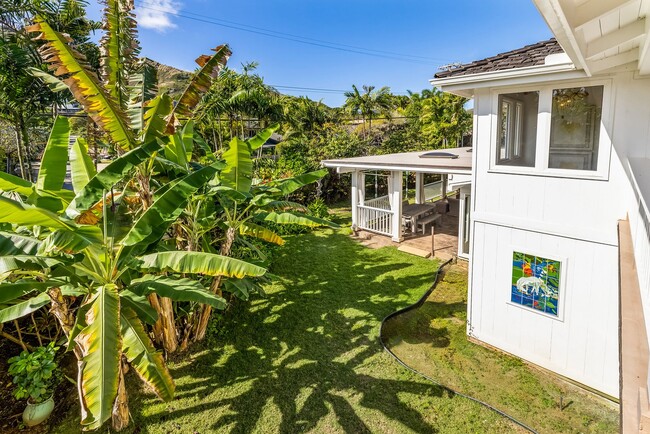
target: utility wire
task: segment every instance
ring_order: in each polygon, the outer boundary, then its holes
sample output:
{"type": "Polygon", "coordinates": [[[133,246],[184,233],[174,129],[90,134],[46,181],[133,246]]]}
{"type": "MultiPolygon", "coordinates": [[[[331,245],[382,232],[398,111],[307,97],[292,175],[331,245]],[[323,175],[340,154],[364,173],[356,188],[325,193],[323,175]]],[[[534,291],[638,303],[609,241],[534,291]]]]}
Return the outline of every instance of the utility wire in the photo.
{"type": "Polygon", "coordinates": [[[417,64],[435,66],[440,66],[435,60],[442,60],[407,54],[403,54],[386,51],[371,49],[336,43],[276,31],[218,19],[213,17],[187,12],[182,13],[154,7],[145,0],[137,0],[136,5],[141,8],[163,13],[186,19],[233,29],[279,39],[291,41],[298,43],[347,52],[417,64]]]}

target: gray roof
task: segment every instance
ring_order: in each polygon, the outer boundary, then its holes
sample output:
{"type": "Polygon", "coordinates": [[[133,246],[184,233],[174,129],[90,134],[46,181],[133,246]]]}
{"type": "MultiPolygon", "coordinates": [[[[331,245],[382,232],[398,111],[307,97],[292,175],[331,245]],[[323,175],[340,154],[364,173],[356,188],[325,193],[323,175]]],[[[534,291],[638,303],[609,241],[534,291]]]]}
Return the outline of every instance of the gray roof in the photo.
{"type": "Polygon", "coordinates": [[[325,160],[320,163],[327,167],[335,167],[342,171],[346,169],[379,170],[398,170],[435,173],[470,174],[472,166],[472,147],[462,147],[460,148],[441,149],[430,151],[421,151],[359,157],[340,159],[325,160]],[[422,156],[432,152],[437,152],[457,155],[457,158],[443,158],[432,157],[427,158],[422,156]]]}
{"type": "Polygon", "coordinates": [[[444,78],[511,69],[541,65],[543,65],[547,56],[553,54],[563,53],[564,51],[557,41],[553,38],[533,44],[514,50],[506,52],[481,60],[474,61],[445,71],[440,71],[433,76],[436,78],[444,78]]]}

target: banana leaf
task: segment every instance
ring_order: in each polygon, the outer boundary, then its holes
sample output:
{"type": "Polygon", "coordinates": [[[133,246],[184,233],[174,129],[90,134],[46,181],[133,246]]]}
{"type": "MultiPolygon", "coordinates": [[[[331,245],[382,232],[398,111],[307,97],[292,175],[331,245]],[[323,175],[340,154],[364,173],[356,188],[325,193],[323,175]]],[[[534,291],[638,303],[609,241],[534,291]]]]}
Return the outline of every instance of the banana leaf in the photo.
{"type": "Polygon", "coordinates": [[[53,191],[62,189],[65,179],[68,156],[68,151],[70,132],[70,126],[68,118],[57,116],[54,123],[42,157],[36,185],[37,190],[51,190],[53,191]]]}
{"type": "Polygon", "coordinates": [[[250,147],[251,151],[254,151],[260,148],[263,144],[267,142],[274,132],[278,129],[279,125],[274,125],[270,127],[262,130],[258,132],[255,136],[251,138],[246,140],[250,147]]]}
{"type": "Polygon", "coordinates": [[[245,223],[240,226],[239,231],[241,235],[249,236],[263,240],[274,244],[281,245],[285,245],[285,240],[277,234],[269,229],[252,223],[245,223]]]}
{"type": "Polygon", "coordinates": [[[243,193],[249,193],[252,183],[252,178],[253,164],[251,156],[250,145],[236,137],[230,141],[228,149],[223,152],[222,157],[226,161],[226,166],[221,172],[219,178],[221,185],[228,187],[243,193]]]}
{"type": "Polygon", "coordinates": [[[327,169],[320,169],[320,170],[303,174],[295,177],[272,181],[267,185],[278,190],[283,195],[287,195],[292,193],[302,187],[309,184],[316,182],[322,178],[328,173],[327,169]]]}
{"type": "Polygon", "coordinates": [[[159,139],[145,144],[126,153],[116,159],[93,177],[77,194],[73,202],[71,203],[66,212],[68,216],[73,217],[78,216],[81,210],[87,210],[102,199],[105,191],[109,191],[117,183],[122,180],[127,173],[135,166],[141,163],[152,156],[156,152],[162,148],[163,144],[159,139]]]}
{"type": "Polygon", "coordinates": [[[132,280],[129,290],[138,295],[145,296],[155,293],[163,297],[167,297],[175,301],[184,301],[197,302],[203,304],[207,304],[217,309],[225,309],[226,305],[225,299],[208,291],[198,282],[194,280],[183,278],[174,278],[163,276],[144,275],[144,277],[132,280]]]}
{"type": "Polygon", "coordinates": [[[0,256],[0,273],[17,270],[40,270],[51,267],[60,263],[57,259],[46,257],[30,255],[12,255],[8,256],[0,256]]]}
{"type": "Polygon", "coordinates": [[[133,310],[141,320],[148,324],[154,325],[158,318],[158,314],[154,308],[150,304],[146,297],[136,294],[129,290],[123,290],[119,292],[122,305],[133,310]]]}
{"type": "Polygon", "coordinates": [[[34,185],[30,182],[19,177],[0,171],[0,191],[11,192],[15,192],[23,196],[29,197],[34,191],[34,185]]]}
{"type": "Polygon", "coordinates": [[[194,74],[173,110],[169,118],[167,125],[167,134],[173,134],[175,130],[177,120],[190,117],[194,109],[204,94],[208,91],[211,86],[213,81],[227,62],[228,58],[232,53],[227,45],[221,45],[212,50],[216,53],[211,56],[207,55],[203,55],[196,59],[196,63],[200,66],[200,70],[194,74]]]}
{"type": "Polygon", "coordinates": [[[124,308],[121,312],[121,331],[123,338],[122,350],[128,361],[143,381],[152,387],[156,394],[164,401],[169,401],[173,399],[175,388],[173,380],[166,366],[161,352],[156,351],[149,338],[142,324],[134,312],[128,308],[124,308]]]}
{"type": "Polygon", "coordinates": [[[70,222],[66,222],[54,213],[45,209],[24,204],[2,196],[0,196],[0,223],[8,223],[15,224],[19,226],[41,226],[53,229],[72,229],[74,225],[70,222]]]}
{"type": "Polygon", "coordinates": [[[41,251],[46,254],[55,251],[61,251],[70,254],[76,253],[81,251],[91,244],[104,244],[103,234],[99,227],[83,225],[78,227],[73,230],[56,230],[46,237],[43,242],[41,251]]]}
{"type": "Polygon", "coordinates": [[[169,115],[172,109],[172,99],[166,94],[162,94],[153,99],[145,104],[144,121],[144,127],[143,142],[146,143],[150,141],[163,136],[165,132],[166,124],[165,118],[169,115]]]}
{"type": "Polygon", "coordinates": [[[263,212],[255,215],[254,218],[259,221],[264,221],[273,222],[279,224],[293,224],[310,227],[314,227],[325,226],[333,228],[339,228],[340,226],[330,221],[313,216],[304,214],[288,212],[279,212],[281,213],[273,212],[263,212]]]}
{"type": "Polygon", "coordinates": [[[4,308],[0,309],[0,323],[4,323],[10,321],[20,318],[33,312],[50,303],[50,296],[46,293],[42,293],[29,299],[4,308]]]}
{"type": "Polygon", "coordinates": [[[212,276],[221,276],[241,278],[247,276],[262,276],[266,271],[266,269],[241,260],[215,254],[202,252],[192,252],[173,251],[148,254],[139,258],[140,262],[139,268],[143,271],[153,271],[162,272],[167,271],[179,273],[196,274],[202,274],[212,276]]]}
{"type": "Polygon", "coordinates": [[[207,166],[183,178],[177,182],[159,197],[155,201],[138,219],[132,226],[130,230],[120,243],[126,246],[132,246],[138,244],[149,245],[164,235],[171,224],[176,221],[184,209],[189,197],[214,177],[221,164],[207,166]]]}
{"type": "Polygon", "coordinates": [[[4,283],[0,284],[0,304],[4,304],[35,291],[41,292],[51,287],[61,285],[61,282],[57,281],[50,281],[42,282],[26,279],[22,279],[15,282],[9,283],[4,283]]]}
{"type": "Polygon", "coordinates": [[[101,86],[98,78],[85,61],[83,56],[70,45],[71,38],[56,31],[41,17],[37,16],[34,20],[34,24],[26,27],[26,31],[32,33],[40,33],[33,39],[46,42],[39,49],[42,59],[54,73],[58,77],[66,76],[63,81],[68,87],[75,98],[84,109],[88,115],[102,130],[108,134],[112,141],[124,149],[132,148],[133,139],[125,114],[112,96],[107,93],[101,86]]]}
{"type": "Polygon", "coordinates": [[[120,303],[116,285],[106,285],[98,288],[85,317],[86,327],[76,336],[75,340],[83,355],[83,364],[78,386],[83,397],[80,401],[81,405],[81,424],[86,430],[97,429],[111,417],[113,404],[117,394],[122,343],[120,328],[120,303]]]}
{"type": "Polygon", "coordinates": [[[100,50],[102,57],[102,76],[105,87],[120,107],[126,108],[127,102],[126,92],[128,83],[128,72],[132,70],[139,50],[138,43],[136,39],[136,24],[131,10],[135,7],[133,2],[118,0],[105,0],[103,27],[105,32],[100,41],[100,50]]]}
{"type": "Polygon", "coordinates": [[[0,223],[11,223],[20,226],[42,226],[53,229],[72,229],[72,224],[65,222],[52,212],[47,210],[20,203],[6,197],[0,196],[0,223]]]}
{"type": "Polygon", "coordinates": [[[86,140],[82,138],[77,138],[70,149],[69,156],[72,184],[75,192],[80,192],[96,174],[96,170],[92,160],[88,154],[88,148],[86,140]]]}
{"type": "Polygon", "coordinates": [[[42,242],[35,238],[28,236],[6,232],[0,232],[0,256],[9,255],[35,255],[39,249],[42,242]]]}

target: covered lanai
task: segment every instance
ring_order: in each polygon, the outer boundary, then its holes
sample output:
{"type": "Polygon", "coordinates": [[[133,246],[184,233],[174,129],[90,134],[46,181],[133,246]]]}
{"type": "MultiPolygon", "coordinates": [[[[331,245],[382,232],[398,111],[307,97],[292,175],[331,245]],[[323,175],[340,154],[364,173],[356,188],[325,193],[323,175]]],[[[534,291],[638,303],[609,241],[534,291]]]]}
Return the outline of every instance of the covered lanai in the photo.
{"type": "Polygon", "coordinates": [[[427,231],[431,226],[435,225],[449,207],[447,195],[453,192],[458,198],[458,256],[466,258],[469,251],[469,223],[472,163],[472,147],[456,148],[380,155],[328,160],[321,162],[325,167],[336,168],[338,173],[351,173],[351,195],[352,223],[354,228],[390,237],[395,242],[401,242],[405,239],[427,231]]]}

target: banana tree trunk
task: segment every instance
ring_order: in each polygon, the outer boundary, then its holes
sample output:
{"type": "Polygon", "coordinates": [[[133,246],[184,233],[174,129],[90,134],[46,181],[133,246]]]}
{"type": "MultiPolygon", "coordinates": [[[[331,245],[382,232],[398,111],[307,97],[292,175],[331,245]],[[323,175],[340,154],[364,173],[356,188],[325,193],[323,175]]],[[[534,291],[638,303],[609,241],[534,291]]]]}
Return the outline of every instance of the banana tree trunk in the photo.
{"type": "MultiPolygon", "coordinates": [[[[68,302],[62,294],[59,288],[51,288],[48,292],[51,302],[50,313],[57,319],[62,330],[66,337],[69,337],[75,323],[75,317],[73,312],[69,308],[68,302]]],[[[74,353],[78,361],[82,361],[83,355],[80,348],[76,345],[74,345],[74,353]]]]}
{"type": "Polygon", "coordinates": [[[129,417],[130,415],[128,405],[128,396],[125,385],[125,380],[124,375],[126,371],[126,364],[122,359],[120,366],[117,395],[114,403],[112,412],[111,423],[113,430],[120,431],[127,427],[129,423],[129,417]]]}
{"type": "MultiPolygon", "coordinates": [[[[203,305],[199,312],[198,318],[195,324],[193,340],[196,341],[204,340],[212,309],[210,305],[203,305]]],[[[220,254],[223,256],[229,256],[235,239],[236,233],[234,228],[230,227],[226,232],[226,238],[220,250],[220,254]]],[[[211,284],[210,291],[215,294],[219,295],[223,294],[221,290],[222,276],[215,277],[211,284]]]]}
{"type": "Polygon", "coordinates": [[[17,121],[14,126],[16,139],[16,145],[20,174],[21,178],[26,179],[25,168],[24,164],[25,158],[23,154],[22,143],[20,127],[17,121]]]}
{"type": "MultiPolygon", "coordinates": [[[[176,351],[178,346],[178,335],[176,330],[173,306],[172,300],[166,297],[159,297],[157,294],[153,293],[148,296],[149,302],[158,314],[158,319],[153,327],[153,333],[155,342],[163,347],[167,353],[172,353],[176,351]]],[[[149,176],[140,172],[137,177],[140,190],[139,193],[143,211],[148,209],[153,202],[153,195],[149,187],[149,176]]]]}
{"type": "Polygon", "coordinates": [[[21,135],[20,133],[23,148],[24,152],[26,171],[26,179],[31,182],[33,179],[31,163],[31,156],[30,149],[31,147],[29,139],[29,134],[25,122],[24,117],[21,112],[18,117],[18,124],[20,129],[21,135]]]}

